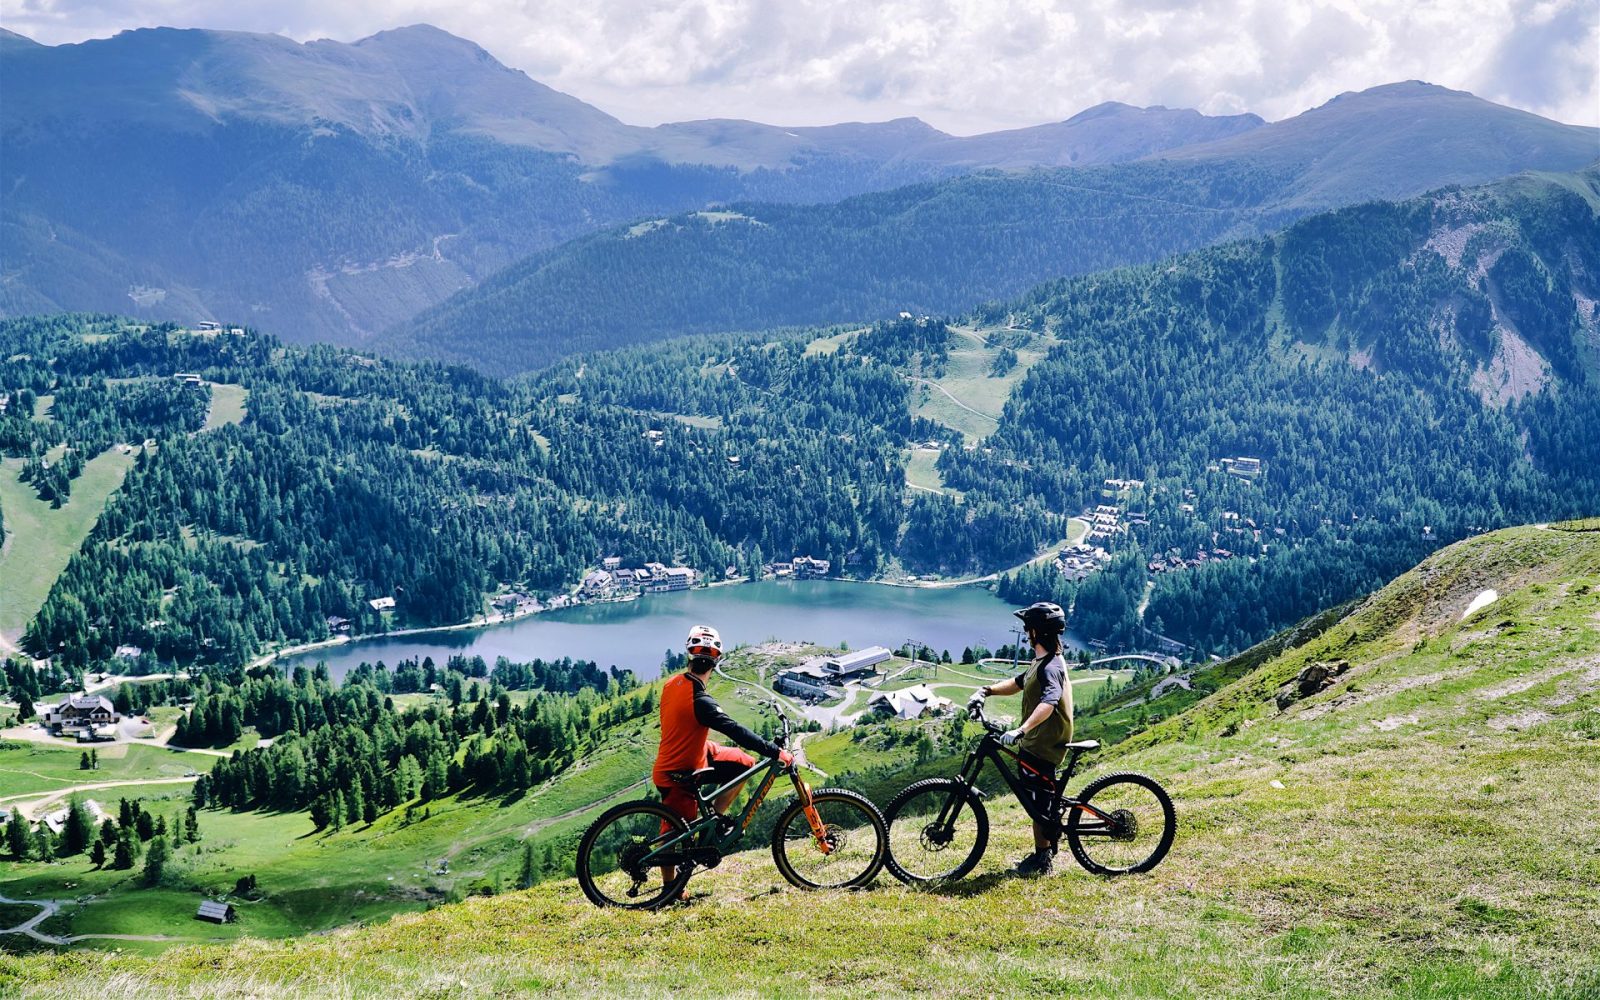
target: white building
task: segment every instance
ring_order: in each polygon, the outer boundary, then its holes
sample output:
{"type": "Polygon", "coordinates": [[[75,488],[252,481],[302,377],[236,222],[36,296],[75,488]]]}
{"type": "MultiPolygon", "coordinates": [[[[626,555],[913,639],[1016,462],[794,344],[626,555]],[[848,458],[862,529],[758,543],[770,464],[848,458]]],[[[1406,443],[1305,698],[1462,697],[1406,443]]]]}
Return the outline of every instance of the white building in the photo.
{"type": "MultiPolygon", "coordinates": [[[[56,835],[60,835],[65,828],[69,813],[70,806],[64,806],[59,809],[43,816],[41,821],[56,835]]],[[[101,805],[95,800],[84,800],[80,805],[88,814],[92,820],[97,834],[101,825],[106,819],[110,818],[101,805]]]]}
{"type": "Polygon", "coordinates": [[[102,695],[70,694],[67,699],[56,705],[47,709],[43,718],[44,725],[57,735],[64,733],[92,733],[100,727],[112,725],[121,719],[111,702],[102,695]]]}
{"type": "Polygon", "coordinates": [[[892,655],[891,650],[881,646],[871,646],[858,651],[851,652],[828,658],[824,665],[840,682],[877,675],[875,665],[889,659],[892,655]]]}
{"type": "Polygon", "coordinates": [[[658,578],[656,582],[658,589],[672,591],[690,589],[695,583],[697,576],[695,569],[684,567],[674,567],[666,570],[663,578],[658,578]]]}
{"type": "Polygon", "coordinates": [[[867,702],[868,711],[884,715],[890,715],[903,720],[917,719],[929,714],[943,714],[951,709],[954,703],[949,699],[936,695],[928,685],[921,684],[895,691],[880,692],[867,702]]]}

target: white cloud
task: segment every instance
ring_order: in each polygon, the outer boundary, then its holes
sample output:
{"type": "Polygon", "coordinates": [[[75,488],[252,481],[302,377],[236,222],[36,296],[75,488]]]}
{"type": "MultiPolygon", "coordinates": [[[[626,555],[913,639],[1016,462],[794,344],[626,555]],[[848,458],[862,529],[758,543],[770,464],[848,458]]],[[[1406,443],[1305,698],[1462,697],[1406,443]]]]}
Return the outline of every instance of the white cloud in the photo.
{"type": "Polygon", "coordinates": [[[1220,0],[1202,5],[1172,0],[883,0],[600,0],[585,5],[564,0],[317,0],[0,0],[0,22],[50,44],[107,35],[123,28],[159,24],[280,32],[302,40],[319,37],[351,40],[384,28],[425,21],[476,41],[511,66],[639,124],[724,115],[796,125],[913,114],[955,131],[974,131],[1064,118],[1102,100],[1195,107],[1215,114],[1251,110],[1272,120],[1296,114],[1341,92],[1415,77],[1572,122],[1600,125],[1600,7],[1591,0],[1220,0]]]}

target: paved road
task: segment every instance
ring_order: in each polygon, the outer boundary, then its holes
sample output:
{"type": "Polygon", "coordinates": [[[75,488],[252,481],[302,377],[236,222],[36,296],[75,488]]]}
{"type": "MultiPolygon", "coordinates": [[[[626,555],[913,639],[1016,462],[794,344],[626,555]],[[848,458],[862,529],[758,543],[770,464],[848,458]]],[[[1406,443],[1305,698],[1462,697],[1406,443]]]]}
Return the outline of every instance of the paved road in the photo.
{"type": "Polygon", "coordinates": [[[10,928],[0,929],[0,934],[21,934],[31,937],[44,943],[56,945],[67,943],[64,939],[37,931],[36,926],[55,914],[62,904],[75,902],[71,900],[19,900],[0,895],[0,904],[9,904],[32,905],[41,907],[41,911],[29,920],[10,928]]]}
{"type": "Polygon", "coordinates": [[[78,900],[18,900],[0,895],[0,904],[33,905],[41,908],[38,914],[26,921],[11,928],[0,928],[0,935],[19,934],[31,937],[43,943],[57,946],[68,945],[90,939],[133,941],[180,941],[225,940],[220,938],[194,938],[183,936],[102,933],[61,936],[49,935],[37,930],[38,925],[57,913],[63,905],[75,905],[78,900]]]}

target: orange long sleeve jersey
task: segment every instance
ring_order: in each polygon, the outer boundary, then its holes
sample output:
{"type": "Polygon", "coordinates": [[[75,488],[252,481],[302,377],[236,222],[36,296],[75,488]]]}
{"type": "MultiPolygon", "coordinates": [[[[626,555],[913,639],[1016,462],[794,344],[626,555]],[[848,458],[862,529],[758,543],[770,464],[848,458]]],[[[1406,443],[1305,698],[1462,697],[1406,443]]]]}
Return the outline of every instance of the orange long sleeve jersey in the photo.
{"type": "Polygon", "coordinates": [[[704,680],[687,671],[669,679],[663,686],[660,702],[661,739],[652,777],[656,786],[665,787],[670,783],[665,776],[672,771],[693,770],[706,766],[708,734],[712,729],[726,736],[742,748],[769,757],[778,755],[779,747],[728,716],[706,689],[704,680]]]}

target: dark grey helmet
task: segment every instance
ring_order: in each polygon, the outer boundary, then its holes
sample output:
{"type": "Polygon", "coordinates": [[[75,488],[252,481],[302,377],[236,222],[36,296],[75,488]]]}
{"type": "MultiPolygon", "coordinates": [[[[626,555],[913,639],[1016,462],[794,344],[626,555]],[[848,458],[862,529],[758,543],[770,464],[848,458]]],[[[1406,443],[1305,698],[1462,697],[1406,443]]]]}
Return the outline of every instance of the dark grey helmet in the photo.
{"type": "Polygon", "coordinates": [[[1020,619],[1025,627],[1038,633],[1060,635],[1066,630],[1066,614],[1059,605],[1048,602],[1036,602],[1028,607],[1014,612],[1014,616],[1020,619]]]}

